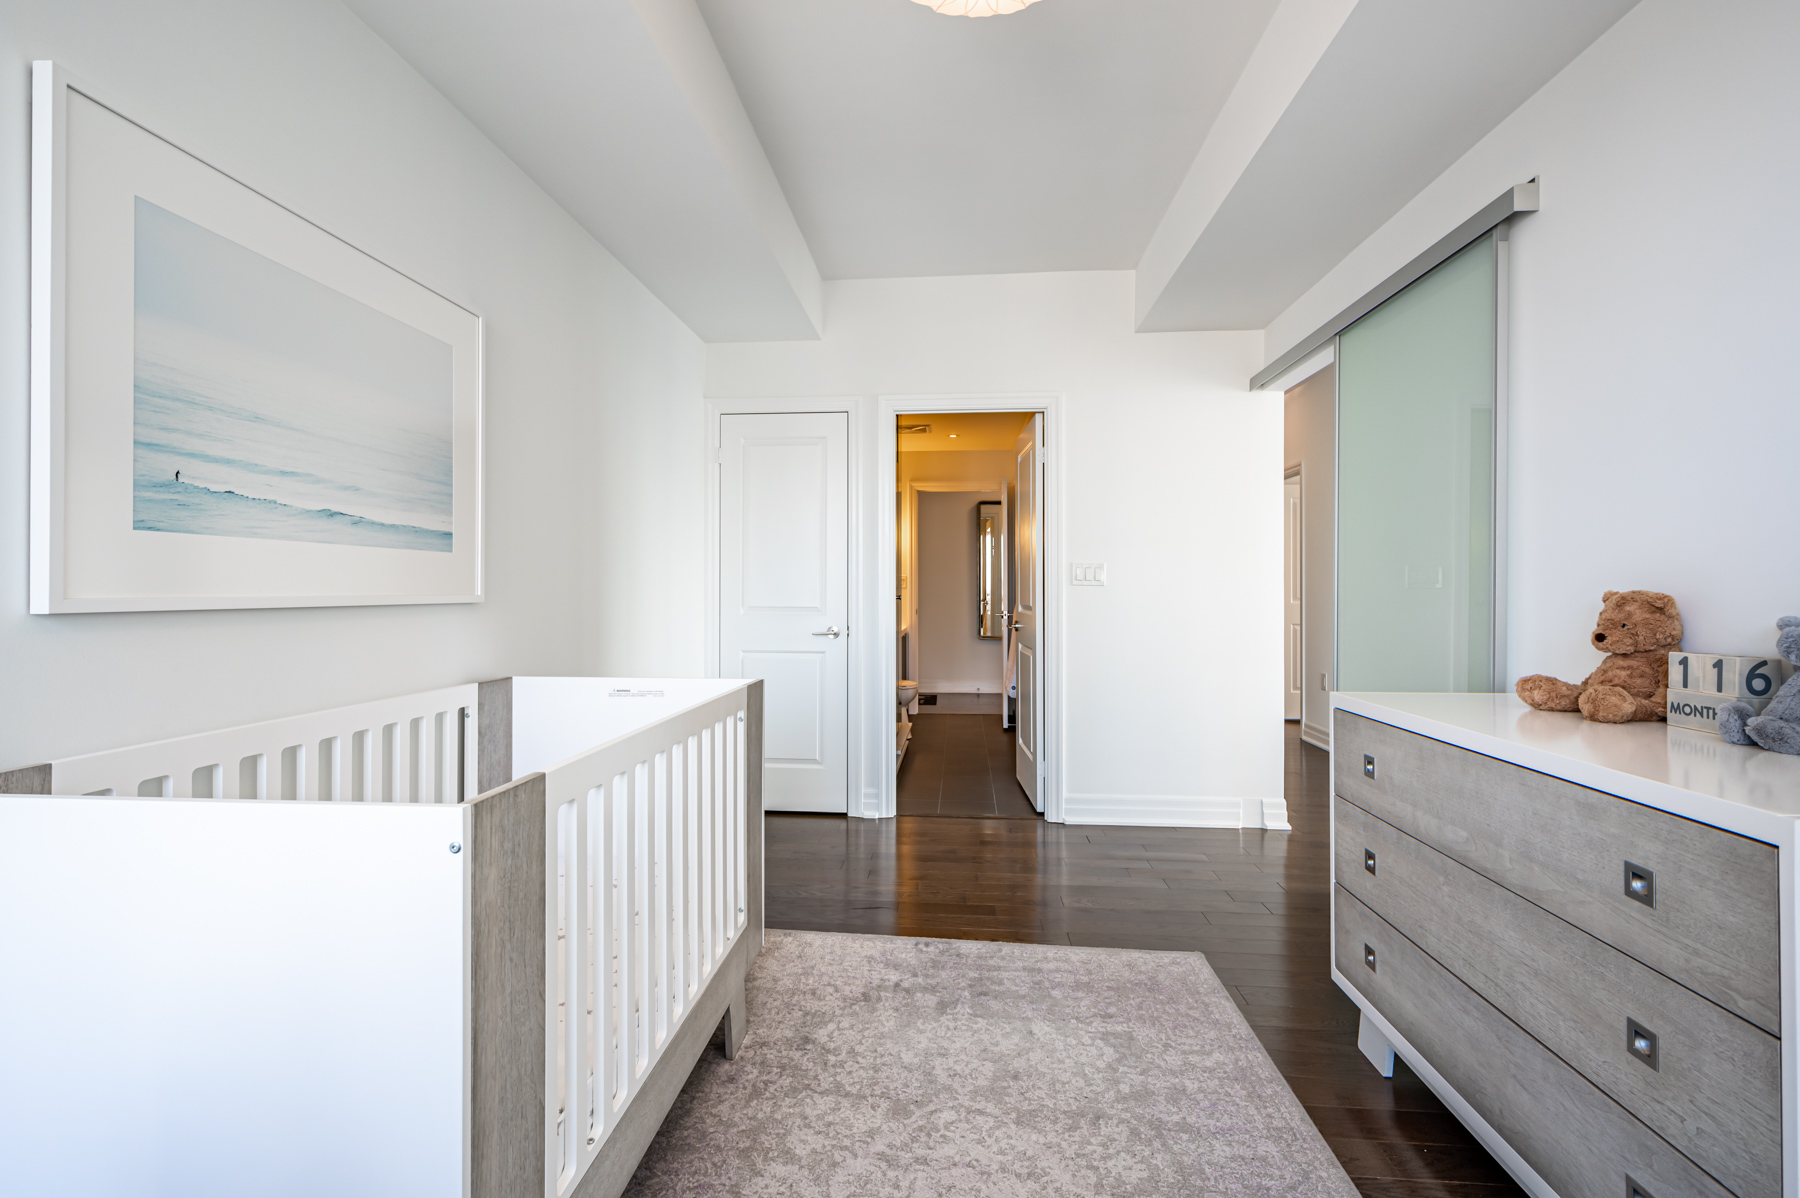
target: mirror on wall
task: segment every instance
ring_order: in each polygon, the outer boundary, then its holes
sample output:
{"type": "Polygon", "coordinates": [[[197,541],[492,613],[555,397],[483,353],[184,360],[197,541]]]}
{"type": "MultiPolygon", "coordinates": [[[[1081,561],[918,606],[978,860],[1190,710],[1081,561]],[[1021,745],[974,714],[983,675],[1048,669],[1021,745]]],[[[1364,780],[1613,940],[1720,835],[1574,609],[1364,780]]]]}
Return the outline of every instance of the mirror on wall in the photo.
{"type": "Polygon", "coordinates": [[[1004,517],[1001,502],[982,502],[976,505],[978,556],[978,636],[983,639],[1002,639],[1006,615],[1001,586],[1004,517]]]}

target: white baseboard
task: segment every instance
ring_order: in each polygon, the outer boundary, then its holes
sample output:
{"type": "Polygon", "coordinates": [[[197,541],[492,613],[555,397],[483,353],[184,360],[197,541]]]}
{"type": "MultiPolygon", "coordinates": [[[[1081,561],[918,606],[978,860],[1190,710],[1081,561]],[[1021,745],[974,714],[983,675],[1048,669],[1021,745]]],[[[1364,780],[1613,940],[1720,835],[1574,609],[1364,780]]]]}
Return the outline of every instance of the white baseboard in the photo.
{"type": "Polygon", "coordinates": [[[1286,804],[1284,799],[1205,796],[1176,796],[1085,794],[1066,793],[1063,802],[1064,823],[1126,826],[1288,829],[1286,804]]]}
{"type": "Polygon", "coordinates": [[[1300,729],[1300,738],[1305,742],[1328,752],[1330,751],[1330,735],[1328,730],[1318,728],[1302,721],[1300,729]]]}

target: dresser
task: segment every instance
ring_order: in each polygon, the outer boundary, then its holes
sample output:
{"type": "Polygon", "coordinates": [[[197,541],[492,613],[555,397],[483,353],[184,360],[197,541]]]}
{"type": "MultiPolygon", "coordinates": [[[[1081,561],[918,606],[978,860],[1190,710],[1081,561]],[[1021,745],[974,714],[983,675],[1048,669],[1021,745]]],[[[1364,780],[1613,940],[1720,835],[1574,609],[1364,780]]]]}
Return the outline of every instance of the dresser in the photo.
{"type": "Polygon", "coordinates": [[[1338,694],[1332,698],[1332,977],[1361,1008],[1363,1049],[1379,1064],[1389,1048],[1417,1072],[1530,1193],[1568,1198],[1800,1198],[1797,1187],[1795,862],[1800,805],[1800,759],[1731,745],[1708,733],[1653,724],[1595,725],[1573,714],[1534,712],[1510,695],[1338,694]]]}

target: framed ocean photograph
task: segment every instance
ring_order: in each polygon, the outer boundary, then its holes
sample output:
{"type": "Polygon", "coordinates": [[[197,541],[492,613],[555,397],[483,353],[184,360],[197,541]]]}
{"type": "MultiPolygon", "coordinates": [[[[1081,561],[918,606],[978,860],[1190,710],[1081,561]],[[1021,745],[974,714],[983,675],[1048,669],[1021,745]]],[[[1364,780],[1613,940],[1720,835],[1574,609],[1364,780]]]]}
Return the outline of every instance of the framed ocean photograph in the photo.
{"type": "Polygon", "coordinates": [[[37,62],[33,74],[30,610],[34,613],[416,603],[478,602],[482,594],[482,321],[476,315],[130,119],[50,62],[37,62]]]}

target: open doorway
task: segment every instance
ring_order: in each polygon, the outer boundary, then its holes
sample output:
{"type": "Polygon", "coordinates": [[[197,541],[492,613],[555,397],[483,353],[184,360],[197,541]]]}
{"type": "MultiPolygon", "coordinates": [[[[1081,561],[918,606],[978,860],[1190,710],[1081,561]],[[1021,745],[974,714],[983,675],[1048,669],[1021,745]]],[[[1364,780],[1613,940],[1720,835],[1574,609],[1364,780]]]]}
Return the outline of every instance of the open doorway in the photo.
{"type": "Polygon", "coordinates": [[[1284,477],[1284,651],[1285,721],[1300,722],[1304,713],[1304,652],[1303,613],[1304,543],[1302,467],[1297,464],[1287,468],[1284,477]]]}
{"type": "Polygon", "coordinates": [[[1298,738],[1321,749],[1329,749],[1330,692],[1333,686],[1333,599],[1335,592],[1335,366],[1326,365],[1285,391],[1286,529],[1285,583],[1287,720],[1299,720],[1298,738]]]}
{"type": "Polygon", "coordinates": [[[1041,814],[1038,692],[1041,686],[1035,633],[1042,583],[1039,556],[1041,414],[1021,411],[906,414],[896,419],[896,761],[896,814],[1035,819],[1041,814]]]}

